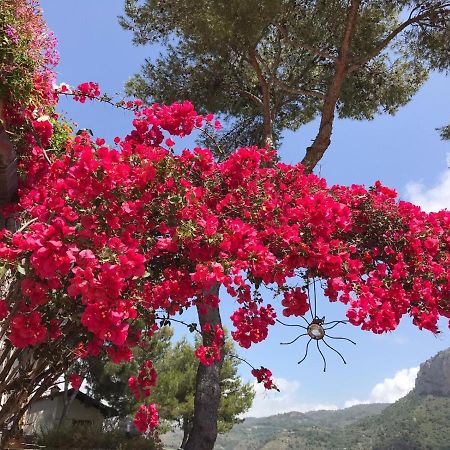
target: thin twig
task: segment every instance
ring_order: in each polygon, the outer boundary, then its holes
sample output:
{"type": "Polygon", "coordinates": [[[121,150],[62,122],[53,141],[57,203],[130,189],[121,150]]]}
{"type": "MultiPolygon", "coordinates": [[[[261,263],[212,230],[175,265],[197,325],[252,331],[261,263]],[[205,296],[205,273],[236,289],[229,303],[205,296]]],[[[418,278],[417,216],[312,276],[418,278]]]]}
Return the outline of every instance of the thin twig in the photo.
{"type": "Polygon", "coordinates": [[[292,86],[283,82],[283,81],[275,77],[271,77],[271,81],[275,83],[279,88],[288,93],[296,95],[303,95],[315,98],[322,100],[324,99],[325,95],[324,93],[319,91],[292,86]]]}
{"type": "Polygon", "coordinates": [[[310,291],[309,287],[310,283],[308,282],[306,286],[307,286],[308,299],[309,309],[311,315],[311,319],[314,320],[314,318],[315,318],[313,313],[312,308],[310,297],[310,291]]]}
{"type": "Polygon", "coordinates": [[[133,112],[137,110],[138,110],[139,107],[134,106],[132,107],[128,107],[120,102],[114,102],[109,98],[104,96],[100,96],[100,97],[92,95],[86,94],[81,94],[77,92],[58,92],[58,95],[63,95],[69,97],[82,96],[91,100],[95,100],[100,102],[102,103],[106,103],[119,109],[123,109],[124,110],[133,112]]]}
{"type": "Polygon", "coordinates": [[[229,355],[233,358],[245,363],[246,364],[252,368],[253,369],[255,369],[255,367],[250,363],[246,360],[234,354],[229,355]]]}
{"type": "Polygon", "coordinates": [[[36,217],[27,222],[19,228],[16,232],[17,233],[19,233],[23,231],[30,225],[35,222],[40,218],[36,217]]]}
{"type": "Polygon", "coordinates": [[[198,127],[199,126],[194,126],[194,128],[198,130],[204,134],[210,139],[212,140],[218,151],[218,152],[222,158],[226,158],[226,154],[222,148],[219,144],[216,138],[204,128],[198,127]]]}
{"type": "Polygon", "coordinates": [[[33,136],[36,140],[39,145],[39,146],[43,153],[44,157],[50,166],[52,163],[41,140],[32,125],[30,125],[30,130],[33,136]]]}

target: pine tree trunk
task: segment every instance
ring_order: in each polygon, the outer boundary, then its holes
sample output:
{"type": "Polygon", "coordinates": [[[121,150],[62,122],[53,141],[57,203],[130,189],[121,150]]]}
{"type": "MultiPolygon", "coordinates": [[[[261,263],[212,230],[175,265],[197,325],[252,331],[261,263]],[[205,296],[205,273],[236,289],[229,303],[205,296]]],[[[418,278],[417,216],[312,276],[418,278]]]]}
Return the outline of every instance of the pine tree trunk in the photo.
{"type": "Polygon", "coordinates": [[[263,120],[263,135],[262,137],[263,145],[273,149],[274,144],[273,139],[273,126],[271,100],[271,91],[270,86],[264,74],[259,62],[259,55],[257,49],[255,48],[249,52],[250,63],[255,71],[262,94],[261,109],[263,120]]]}
{"type": "Polygon", "coordinates": [[[311,173],[320,160],[321,160],[329,146],[330,146],[336,107],[340,94],[349,69],[349,63],[352,40],[356,32],[359,11],[361,0],[351,0],[346,23],[346,27],[338,57],[335,64],[334,74],[326,94],[322,110],[320,124],[318,133],[312,145],[307,148],[306,154],[302,161],[306,173],[311,173]]]}
{"type": "MultiPolygon", "coordinates": [[[[223,348],[221,360],[207,366],[199,364],[196,380],[196,390],[194,406],[194,416],[192,429],[184,450],[213,450],[218,432],[217,424],[218,418],[218,412],[221,395],[220,378],[220,373],[223,361],[223,348]]],[[[199,320],[202,330],[207,322],[212,326],[221,325],[220,309],[207,307],[207,314],[201,314],[198,307],[199,320]]],[[[216,285],[210,292],[211,294],[218,295],[219,291],[219,285],[216,285]]]]}

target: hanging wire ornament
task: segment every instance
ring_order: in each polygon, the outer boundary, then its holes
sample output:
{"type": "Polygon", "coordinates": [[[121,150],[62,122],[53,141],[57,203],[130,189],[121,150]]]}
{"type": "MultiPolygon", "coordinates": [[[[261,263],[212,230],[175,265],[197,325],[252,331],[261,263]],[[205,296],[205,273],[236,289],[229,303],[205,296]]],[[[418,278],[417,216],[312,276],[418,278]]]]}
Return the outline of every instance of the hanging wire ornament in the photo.
{"type": "Polygon", "coordinates": [[[309,321],[303,316],[299,316],[305,321],[306,326],[295,324],[287,324],[277,319],[277,322],[285,326],[302,328],[305,332],[299,335],[291,341],[287,342],[282,342],[281,345],[289,345],[294,343],[301,338],[307,336],[309,339],[306,345],[305,356],[297,363],[300,364],[307,358],[309,347],[312,341],[316,342],[317,349],[321,356],[324,364],[324,368],[323,371],[326,372],[327,363],[319,344],[321,342],[327,347],[339,355],[345,365],[346,361],[341,353],[328,343],[325,339],[344,340],[356,345],[356,342],[350,339],[344,337],[330,336],[327,332],[340,324],[347,324],[349,320],[338,320],[327,322],[325,322],[325,315],[321,319],[317,315],[317,303],[316,284],[317,280],[314,280],[306,284],[311,321],[309,321]],[[314,308],[311,306],[310,285],[311,283],[313,286],[314,308]]]}

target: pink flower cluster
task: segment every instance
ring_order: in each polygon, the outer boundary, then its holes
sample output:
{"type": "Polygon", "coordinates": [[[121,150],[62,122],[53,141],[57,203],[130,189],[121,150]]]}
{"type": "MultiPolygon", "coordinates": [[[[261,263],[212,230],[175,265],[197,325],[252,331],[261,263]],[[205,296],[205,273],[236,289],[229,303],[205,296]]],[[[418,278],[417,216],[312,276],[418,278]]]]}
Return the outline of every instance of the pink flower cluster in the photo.
{"type": "Polygon", "coordinates": [[[258,369],[254,368],[251,372],[251,373],[256,379],[258,383],[263,383],[265,389],[270,390],[272,389],[279,390],[273,382],[272,376],[272,372],[268,369],[264,367],[262,367],[258,369]]]}
{"type": "MultiPolygon", "coordinates": [[[[317,277],[327,284],[325,293],[331,301],[339,300],[348,305],[347,315],[351,323],[376,334],[395,329],[405,314],[419,327],[436,333],[439,316],[450,317],[450,212],[426,213],[410,203],[398,202],[395,192],[377,183],[370,190],[362,186],[328,186],[323,178],[304,174],[303,166],[279,163],[274,151],[252,147],[239,149],[226,160],[217,164],[208,148],[185,149],[178,155],[166,148],[168,138],[185,136],[214,119],[197,114],[191,102],[137,108],[133,129],[124,139],[116,138],[117,149],[107,145],[85,133],[68,142],[63,153],[44,168],[40,155],[43,149],[34,141],[30,171],[40,175],[21,190],[19,207],[29,225],[16,234],[0,233],[0,262],[22,279],[22,296],[12,304],[0,301],[0,316],[8,325],[8,335],[14,346],[25,347],[60,339],[69,324],[75,326],[80,339],[74,350],[80,358],[107,352],[114,361],[130,360],[140,334],[154,328],[155,313],[171,316],[195,306],[204,312],[220,304],[219,296],[208,294],[215,285],[222,285],[240,305],[232,315],[233,338],[245,348],[266,338],[276,319],[275,309],[259,295],[259,286],[267,286],[280,293],[284,316],[303,316],[307,310],[307,294],[293,283],[299,274],[306,280],[317,277]]],[[[211,335],[195,353],[204,365],[219,360],[224,331],[208,324],[202,328],[211,335]]],[[[150,361],[129,384],[135,395],[146,398],[157,377],[150,361]]],[[[153,407],[143,406],[136,417],[141,430],[156,422],[153,407]]],[[[272,386],[267,368],[255,374],[266,386],[272,386]]],[[[97,88],[90,83],[85,92],[97,88]]]]}
{"type": "Polygon", "coordinates": [[[292,316],[303,316],[308,312],[309,308],[308,296],[304,290],[300,288],[296,288],[292,290],[285,293],[283,299],[281,303],[284,308],[283,311],[283,315],[287,317],[292,316]]]}
{"type": "Polygon", "coordinates": [[[147,360],[142,366],[137,377],[130,377],[128,381],[129,388],[133,393],[136,399],[139,400],[143,397],[149,397],[151,393],[151,388],[156,385],[157,378],[157,374],[153,366],[153,361],[147,360]]]}
{"type": "Polygon", "coordinates": [[[202,364],[206,365],[210,365],[217,361],[221,360],[221,350],[224,340],[224,332],[222,328],[217,324],[213,329],[211,325],[207,323],[203,328],[203,333],[204,340],[209,341],[207,345],[202,345],[197,348],[195,353],[197,358],[202,364]]]}
{"type": "Polygon", "coordinates": [[[39,117],[49,105],[53,106],[56,102],[53,88],[54,76],[53,68],[59,63],[59,55],[56,49],[57,45],[57,40],[53,33],[49,31],[44,19],[38,0],[16,0],[0,2],[0,16],[13,17],[14,23],[7,23],[1,31],[10,39],[12,47],[8,53],[15,56],[13,64],[10,57],[0,64],[0,75],[6,80],[6,76],[20,72],[23,78],[23,86],[27,89],[22,93],[14,92],[10,94],[21,96],[27,104],[19,104],[12,102],[8,95],[3,99],[6,103],[3,113],[6,124],[19,125],[25,120],[31,120],[39,117]],[[33,86],[30,92],[28,82],[33,86]],[[23,98],[26,93],[28,99],[23,98]]]}
{"type": "Polygon", "coordinates": [[[74,390],[79,390],[83,381],[83,378],[78,373],[74,373],[69,376],[69,382],[74,390]]]}
{"type": "Polygon", "coordinates": [[[47,329],[42,322],[42,316],[38,311],[28,310],[14,315],[11,321],[9,339],[14,346],[18,348],[24,348],[30,345],[36,345],[43,342],[47,336],[47,329]]]}
{"type": "Polygon", "coordinates": [[[18,24],[14,31],[16,36],[27,37],[27,50],[31,59],[39,63],[42,68],[53,68],[59,63],[59,55],[56,49],[57,44],[57,40],[53,33],[49,31],[43,16],[38,0],[14,0],[14,13],[18,24]]]}
{"type": "Polygon", "coordinates": [[[269,325],[275,325],[276,312],[271,305],[263,306],[259,306],[255,301],[249,301],[245,306],[238,309],[232,314],[231,319],[237,330],[231,332],[233,339],[245,348],[249,348],[252,343],[257,343],[262,341],[267,338],[269,325]]]}
{"type": "MultiPolygon", "coordinates": [[[[73,90],[74,100],[81,103],[85,103],[86,99],[92,100],[100,96],[100,92],[98,83],[92,82],[86,82],[79,85],[74,92],[73,90]]],[[[62,91],[63,94],[67,89],[64,85],[62,91]]]]}
{"type": "Polygon", "coordinates": [[[148,405],[141,405],[136,414],[134,419],[134,423],[136,427],[139,432],[144,433],[150,429],[154,429],[158,425],[159,419],[158,412],[155,404],[148,405]]]}

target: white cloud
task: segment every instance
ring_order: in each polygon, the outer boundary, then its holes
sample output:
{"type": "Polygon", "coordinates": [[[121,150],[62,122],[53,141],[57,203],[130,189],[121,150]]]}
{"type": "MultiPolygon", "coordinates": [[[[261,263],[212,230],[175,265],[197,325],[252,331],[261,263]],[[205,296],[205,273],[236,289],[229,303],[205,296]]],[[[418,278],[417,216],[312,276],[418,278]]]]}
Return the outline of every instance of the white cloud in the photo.
{"type": "Polygon", "coordinates": [[[409,183],[406,187],[406,196],[409,201],[422,207],[426,211],[438,211],[445,208],[450,209],[450,169],[440,175],[438,182],[435,186],[428,188],[422,183],[415,182],[409,183]]]}
{"type": "Polygon", "coordinates": [[[372,389],[369,396],[366,400],[351,399],[345,402],[344,407],[349,407],[357,404],[378,403],[392,403],[404,396],[414,388],[415,382],[419,367],[414,367],[407,369],[402,369],[395,374],[393,378],[385,378],[383,382],[376,384],[372,389]]]}
{"type": "Polygon", "coordinates": [[[404,345],[408,343],[409,341],[408,337],[400,335],[395,335],[393,338],[393,342],[398,345],[404,345]]]}
{"type": "MultiPolygon", "coordinates": [[[[301,384],[295,380],[288,380],[284,378],[274,378],[274,382],[280,390],[280,392],[273,390],[268,391],[264,389],[263,385],[255,382],[254,387],[256,393],[252,408],[244,415],[247,417],[263,417],[295,411],[300,412],[304,412],[318,410],[335,410],[340,408],[335,404],[329,403],[308,403],[302,401],[301,384]]],[[[392,378],[386,378],[381,382],[376,384],[371,390],[367,398],[363,400],[357,399],[351,399],[345,402],[343,406],[345,408],[358,404],[379,403],[392,403],[404,396],[414,388],[415,381],[419,368],[419,367],[399,370],[392,378]]]]}
{"type": "Polygon", "coordinates": [[[272,415],[284,413],[292,411],[303,412],[315,410],[335,410],[339,408],[333,404],[315,404],[302,402],[300,396],[300,382],[293,380],[289,380],[282,378],[274,378],[274,382],[281,392],[273,390],[268,391],[264,389],[263,385],[255,382],[254,387],[256,393],[252,408],[244,415],[248,417],[264,417],[272,415]]]}
{"type": "Polygon", "coordinates": [[[372,338],[378,341],[389,341],[390,345],[391,343],[396,345],[401,346],[408,344],[410,341],[408,337],[404,335],[399,334],[398,330],[396,333],[371,334],[371,338],[372,338]]]}

